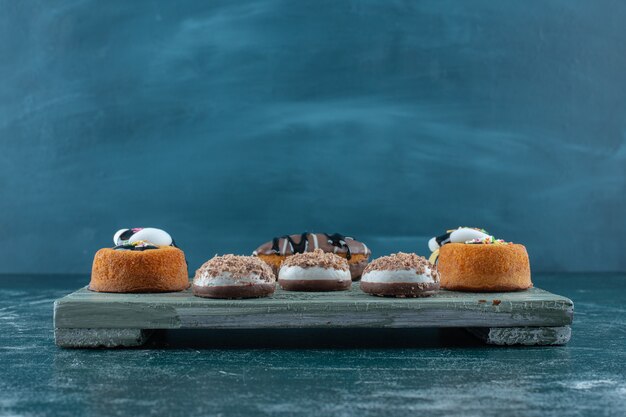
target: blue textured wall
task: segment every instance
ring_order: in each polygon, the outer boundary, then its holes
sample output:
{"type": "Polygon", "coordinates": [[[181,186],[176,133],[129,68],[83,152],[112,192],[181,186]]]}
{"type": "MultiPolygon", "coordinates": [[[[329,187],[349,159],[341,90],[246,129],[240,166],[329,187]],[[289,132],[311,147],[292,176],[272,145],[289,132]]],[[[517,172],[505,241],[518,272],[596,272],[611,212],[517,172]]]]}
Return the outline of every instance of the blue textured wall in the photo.
{"type": "Polygon", "coordinates": [[[144,1],[0,1],[0,272],[88,272],[95,249],[111,245],[112,232],[124,226],[153,226],[168,229],[187,253],[192,271],[217,252],[247,253],[276,234],[310,231],[341,232],[365,240],[378,256],[399,250],[427,253],[426,239],[454,225],[482,225],[498,237],[527,244],[534,270],[626,270],[626,3],[621,1],[466,1],[450,2],[332,1],[174,2],[144,1]]]}

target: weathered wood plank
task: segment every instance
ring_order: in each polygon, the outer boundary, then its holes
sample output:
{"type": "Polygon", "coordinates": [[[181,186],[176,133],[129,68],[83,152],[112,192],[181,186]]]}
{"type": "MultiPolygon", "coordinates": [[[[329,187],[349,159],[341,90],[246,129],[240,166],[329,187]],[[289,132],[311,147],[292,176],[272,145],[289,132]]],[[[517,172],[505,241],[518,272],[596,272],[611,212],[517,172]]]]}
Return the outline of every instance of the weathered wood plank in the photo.
{"type": "Polygon", "coordinates": [[[488,344],[499,345],[563,345],[569,342],[571,335],[571,326],[562,326],[560,327],[523,327],[501,328],[466,328],[469,332],[488,344]]]}
{"type": "Polygon", "coordinates": [[[535,288],[523,292],[507,293],[465,293],[442,291],[430,298],[404,299],[372,297],[361,292],[356,282],[350,291],[323,293],[309,293],[287,292],[278,289],[274,296],[269,298],[242,300],[216,300],[194,297],[190,291],[162,294],[114,294],[96,293],[82,289],[55,302],[55,328],[123,328],[148,329],[211,328],[217,329],[234,328],[291,328],[346,327],[404,328],[419,327],[516,327],[521,326],[550,327],[566,326],[572,322],[573,304],[569,299],[535,288]]]}
{"type": "Polygon", "coordinates": [[[55,328],[55,342],[57,346],[69,348],[97,348],[102,347],[106,348],[119,347],[133,347],[143,345],[149,338],[153,330],[131,329],[124,329],[118,328],[114,329],[96,328],[75,329],[59,328],[55,328]]]}

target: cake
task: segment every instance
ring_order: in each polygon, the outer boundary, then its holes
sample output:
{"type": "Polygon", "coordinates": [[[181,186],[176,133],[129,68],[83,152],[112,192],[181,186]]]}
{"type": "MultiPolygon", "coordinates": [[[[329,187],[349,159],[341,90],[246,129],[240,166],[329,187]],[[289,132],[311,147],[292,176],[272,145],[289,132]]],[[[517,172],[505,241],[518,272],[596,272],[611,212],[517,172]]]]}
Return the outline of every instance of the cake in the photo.
{"type": "Polygon", "coordinates": [[[526,248],[520,244],[516,244],[495,238],[482,229],[459,228],[449,231],[444,235],[429,240],[429,246],[433,252],[431,256],[431,262],[436,262],[441,282],[441,287],[448,290],[478,292],[497,292],[525,290],[532,287],[529,260],[526,248]]]}
{"type": "Polygon", "coordinates": [[[425,258],[412,253],[400,253],[374,259],[365,269],[360,282],[361,289],[366,293],[379,296],[406,297],[423,297],[433,295],[440,287],[437,269],[425,258]]]}
{"type": "Polygon", "coordinates": [[[358,280],[367,264],[371,252],[365,244],[354,239],[340,234],[312,233],[305,232],[301,234],[287,235],[276,237],[260,246],[252,253],[270,265],[277,274],[283,261],[294,254],[309,252],[319,249],[327,253],[332,253],[344,258],[347,260],[352,280],[358,280]]]}
{"type": "Polygon", "coordinates": [[[311,252],[297,253],[286,258],[281,265],[278,276],[278,283],[284,290],[291,291],[333,291],[346,290],[350,289],[352,280],[348,262],[345,258],[336,255],[332,253],[328,253],[318,248],[311,252]]]}
{"type": "Polygon", "coordinates": [[[276,279],[272,269],[265,263],[256,257],[248,256],[240,256],[230,254],[221,256],[216,256],[202,265],[196,272],[192,286],[193,294],[200,297],[233,299],[244,298],[253,298],[269,296],[275,292],[276,279]]]}
{"type": "Polygon", "coordinates": [[[174,241],[168,233],[162,230],[153,228],[120,229],[114,236],[115,247],[100,249],[95,255],[92,268],[91,280],[88,288],[93,291],[101,292],[134,293],[165,292],[181,291],[189,287],[189,281],[186,260],[183,251],[176,247],[174,241]]]}

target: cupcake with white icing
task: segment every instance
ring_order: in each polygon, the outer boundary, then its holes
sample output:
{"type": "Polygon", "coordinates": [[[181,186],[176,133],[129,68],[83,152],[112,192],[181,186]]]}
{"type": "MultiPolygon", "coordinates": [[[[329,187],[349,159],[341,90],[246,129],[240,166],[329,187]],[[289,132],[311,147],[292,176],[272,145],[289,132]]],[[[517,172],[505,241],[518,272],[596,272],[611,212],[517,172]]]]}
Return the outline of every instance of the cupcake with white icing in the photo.
{"type": "Polygon", "coordinates": [[[279,270],[278,279],[279,284],[284,290],[291,291],[331,291],[348,290],[352,282],[349,265],[346,259],[331,253],[327,253],[320,249],[316,249],[312,252],[298,253],[288,257],[283,261],[279,270]]]}
{"type": "Polygon", "coordinates": [[[268,296],[274,293],[276,280],[273,272],[269,266],[258,258],[250,256],[240,256],[230,254],[221,256],[216,256],[202,265],[196,272],[192,286],[193,294],[200,297],[233,299],[246,298],[255,298],[268,296]]]}
{"type": "Polygon", "coordinates": [[[170,234],[161,229],[136,227],[117,231],[113,236],[114,247],[101,249],[95,254],[93,264],[89,289],[96,292],[141,293],[180,291],[189,288],[189,281],[187,265],[184,253],[175,244],[170,234]]]}
{"type": "Polygon", "coordinates": [[[399,297],[423,297],[432,295],[439,290],[439,276],[435,266],[424,258],[412,253],[405,253],[401,252],[373,260],[365,269],[361,281],[360,286],[363,291],[371,295],[399,297]]]}

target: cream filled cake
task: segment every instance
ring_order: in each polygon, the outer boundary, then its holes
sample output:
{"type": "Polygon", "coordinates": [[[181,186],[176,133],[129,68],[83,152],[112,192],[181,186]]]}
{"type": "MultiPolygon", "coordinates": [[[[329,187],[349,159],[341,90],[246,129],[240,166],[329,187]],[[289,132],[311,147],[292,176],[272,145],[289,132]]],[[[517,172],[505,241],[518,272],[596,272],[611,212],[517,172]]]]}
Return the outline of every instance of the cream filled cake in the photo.
{"type": "Polygon", "coordinates": [[[474,292],[494,292],[526,290],[532,286],[529,259],[526,249],[523,245],[509,242],[495,238],[482,229],[462,227],[448,231],[446,234],[430,239],[429,246],[432,251],[431,262],[436,262],[441,279],[441,287],[450,290],[474,292]]]}
{"type": "Polygon", "coordinates": [[[323,233],[310,233],[306,232],[301,234],[285,235],[276,237],[260,246],[252,253],[270,265],[277,274],[283,261],[294,254],[312,252],[319,249],[327,253],[331,253],[347,259],[352,280],[358,280],[367,264],[371,253],[368,247],[362,242],[358,241],[351,237],[342,235],[338,233],[331,234],[323,233]]]}
{"type": "Polygon", "coordinates": [[[331,253],[327,253],[320,249],[316,249],[312,252],[299,253],[288,257],[283,261],[279,271],[278,278],[279,285],[285,290],[292,291],[331,291],[346,290],[350,288],[352,280],[349,266],[346,259],[331,253]]]}
{"type": "Polygon", "coordinates": [[[221,256],[216,256],[202,265],[196,272],[192,286],[193,294],[200,297],[233,299],[242,298],[253,298],[269,296],[274,293],[276,278],[271,268],[258,258],[250,256],[240,256],[229,254],[221,256]]]}
{"type": "Polygon", "coordinates": [[[407,297],[422,297],[431,295],[439,289],[439,278],[437,270],[428,260],[413,253],[400,253],[394,254],[375,259],[366,267],[361,279],[360,286],[363,291],[369,294],[380,296],[407,297]]]}
{"type": "Polygon", "coordinates": [[[138,293],[181,291],[189,287],[189,282],[186,259],[183,252],[176,246],[171,236],[163,230],[154,228],[134,228],[120,230],[114,234],[114,247],[100,249],[95,255],[93,263],[89,290],[103,292],[138,293]]]}

